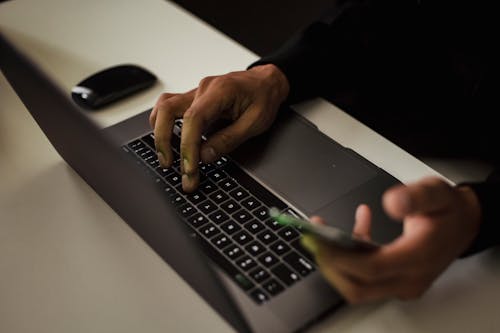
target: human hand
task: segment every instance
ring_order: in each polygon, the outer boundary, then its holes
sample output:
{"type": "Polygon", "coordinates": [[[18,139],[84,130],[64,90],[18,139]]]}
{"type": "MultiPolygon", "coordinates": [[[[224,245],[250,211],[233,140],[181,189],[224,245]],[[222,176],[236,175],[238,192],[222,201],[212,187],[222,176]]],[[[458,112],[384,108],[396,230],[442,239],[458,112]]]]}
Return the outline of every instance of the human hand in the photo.
{"type": "Polygon", "coordinates": [[[183,118],[183,124],[180,149],[183,191],[192,192],[197,188],[199,181],[198,164],[200,160],[207,164],[216,160],[221,156],[228,153],[246,140],[263,132],[270,127],[276,116],[280,105],[287,97],[289,88],[287,79],[281,71],[274,65],[264,65],[254,67],[245,71],[233,72],[223,75],[203,78],[198,87],[186,93],[178,94],[165,93],[160,96],[150,115],[150,125],[154,130],[155,144],[160,164],[165,167],[169,167],[173,161],[173,156],[170,143],[175,118],[183,118]],[[202,135],[206,128],[220,118],[229,119],[233,122],[228,126],[211,135],[206,142],[202,142],[202,135]]]}
{"type": "MultiPolygon", "coordinates": [[[[430,177],[406,186],[402,185],[396,186],[386,191],[383,196],[383,206],[389,216],[397,220],[403,220],[404,226],[402,235],[390,243],[370,252],[354,252],[338,248],[307,235],[303,237],[302,244],[313,253],[323,275],[344,297],[349,303],[361,303],[392,298],[404,299],[412,299],[420,297],[455,258],[465,251],[477,234],[479,228],[481,211],[478,200],[474,192],[468,187],[453,187],[437,177],[430,177]]],[[[364,239],[370,239],[371,210],[365,205],[359,205],[356,211],[353,233],[364,239]]],[[[312,223],[326,223],[320,217],[311,217],[312,223]]]]}

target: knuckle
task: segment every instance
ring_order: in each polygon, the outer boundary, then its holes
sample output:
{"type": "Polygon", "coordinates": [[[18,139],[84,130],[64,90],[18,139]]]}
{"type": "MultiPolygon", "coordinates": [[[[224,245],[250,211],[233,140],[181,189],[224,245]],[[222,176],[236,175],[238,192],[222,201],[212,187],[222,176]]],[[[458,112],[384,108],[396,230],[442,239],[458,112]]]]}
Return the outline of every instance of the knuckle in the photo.
{"type": "Polygon", "coordinates": [[[157,101],[157,104],[159,104],[163,103],[172,97],[176,95],[175,94],[169,93],[162,93],[159,97],[157,101]]]}
{"type": "Polygon", "coordinates": [[[212,76],[207,76],[200,80],[199,85],[199,87],[203,89],[209,86],[210,84],[216,77],[212,76]]]}
{"type": "Polygon", "coordinates": [[[169,111],[171,110],[174,104],[174,102],[170,98],[168,99],[163,99],[158,101],[156,105],[158,111],[157,111],[158,113],[162,112],[169,111]]]}
{"type": "Polygon", "coordinates": [[[214,86],[215,86],[220,90],[222,90],[229,93],[235,90],[236,82],[235,78],[229,75],[223,75],[225,76],[220,76],[215,78],[213,81],[214,86]]]}

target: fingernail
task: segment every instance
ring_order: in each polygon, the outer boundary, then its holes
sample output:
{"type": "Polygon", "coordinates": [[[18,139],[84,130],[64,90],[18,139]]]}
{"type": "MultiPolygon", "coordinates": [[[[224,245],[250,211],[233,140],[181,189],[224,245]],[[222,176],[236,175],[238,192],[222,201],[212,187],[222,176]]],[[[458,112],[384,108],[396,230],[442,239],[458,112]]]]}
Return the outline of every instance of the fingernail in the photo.
{"type": "Polygon", "coordinates": [[[187,158],[183,158],[182,161],[182,172],[185,173],[189,173],[189,163],[187,158]]]}
{"type": "Polygon", "coordinates": [[[182,177],[182,186],[184,191],[189,190],[190,190],[191,181],[189,175],[185,174],[183,174],[182,177]]]}
{"type": "Polygon", "coordinates": [[[402,211],[405,212],[411,212],[412,208],[412,204],[410,195],[409,195],[407,190],[403,188],[396,192],[396,198],[397,204],[402,211]]]}
{"type": "Polygon", "coordinates": [[[203,150],[202,148],[201,157],[203,161],[203,162],[208,163],[213,162],[217,157],[215,150],[214,151],[213,147],[205,147],[203,150]]]}
{"type": "Polygon", "coordinates": [[[314,239],[311,236],[305,235],[304,234],[300,240],[302,246],[307,250],[313,254],[316,254],[318,251],[318,246],[314,239]]]}
{"type": "Polygon", "coordinates": [[[157,154],[158,159],[160,163],[163,167],[168,167],[166,158],[165,158],[164,154],[160,151],[158,151],[157,154]]]}
{"type": "Polygon", "coordinates": [[[182,186],[184,191],[187,192],[192,192],[196,187],[196,177],[195,175],[183,174],[182,177],[182,186]]]}

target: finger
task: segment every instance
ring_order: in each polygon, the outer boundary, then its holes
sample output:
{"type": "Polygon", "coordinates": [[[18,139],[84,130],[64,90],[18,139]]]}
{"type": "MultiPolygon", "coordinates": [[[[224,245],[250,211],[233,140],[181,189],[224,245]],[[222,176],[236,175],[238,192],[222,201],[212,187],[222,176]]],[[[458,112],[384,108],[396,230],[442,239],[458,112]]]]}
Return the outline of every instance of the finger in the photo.
{"type": "Polygon", "coordinates": [[[200,147],[205,119],[190,108],[184,115],[183,122],[183,126],[181,134],[181,142],[180,146],[181,154],[182,187],[185,192],[193,192],[197,188],[199,181],[198,167],[200,151],[200,147]]]}
{"type": "Polygon", "coordinates": [[[229,153],[251,137],[255,135],[253,128],[253,121],[250,114],[252,109],[248,109],[232,124],[211,135],[205,143],[203,144],[201,152],[201,158],[204,163],[209,163],[213,162],[222,156],[229,153]]]}
{"type": "Polygon", "coordinates": [[[204,80],[200,84],[203,89],[204,93],[200,93],[201,89],[197,91],[195,99],[189,108],[184,114],[183,119],[183,128],[181,138],[181,166],[183,174],[183,189],[187,192],[191,192],[195,190],[199,182],[198,167],[200,156],[200,148],[202,135],[205,129],[213,122],[219,118],[222,112],[231,106],[234,95],[229,88],[225,88],[221,85],[216,85],[213,90],[206,86],[211,82],[215,82],[216,79],[204,80]]]}
{"type": "Polygon", "coordinates": [[[311,216],[309,219],[311,223],[315,224],[324,225],[326,224],[326,221],[322,218],[318,216],[311,216]]]}
{"type": "Polygon", "coordinates": [[[347,301],[352,304],[357,304],[371,302],[394,297],[398,291],[399,286],[393,278],[386,279],[375,281],[362,281],[336,268],[335,262],[332,262],[328,256],[324,256],[321,252],[314,257],[319,266],[321,273],[330,284],[335,287],[344,298],[347,301]]]}
{"type": "Polygon", "coordinates": [[[156,104],[153,113],[149,119],[154,122],[154,130],[155,146],[160,164],[164,167],[169,167],[173,162],[173,156],[170,143],[175,119],[180,118],[186,109],[190,104],[192,100],[192,94],[178,94],[174,96],[170,96],[173,94],[166,94],[165,97],[161,97],[156,104]]]}
{"type": "Polygon", "coordinates": [[[435,177],[429,177],[417,182],[410,184],[406,186],[402,185],[397,186],[390,189],[383,194],[383,205],[387,213],[393,218],[399,220],[410,214],[421,213],[430,214],[439,212],[449,207],[453,199],[453,192],[451,186],[439,178],[435,177]]]}
{"type": "Polygon", "coordinates": [[[355,215],[355,222],[353,230],[353,235],[360,238],[364,240],[371,240],[371,222],[372,216],[370,208],[366,204],[362,204],[357,207],[355,215]]]}
{"type": "Polygon", "coordinates": [[[176,95],[177,94],[167,93],[162,93],[157,102],[153,108],[150,114],[149,119],[149,123],[152,129],[154,129],[156,121],[157,114],[158,108],[158,104],[165,102],[167,100],[172,97],[176,95]]]}

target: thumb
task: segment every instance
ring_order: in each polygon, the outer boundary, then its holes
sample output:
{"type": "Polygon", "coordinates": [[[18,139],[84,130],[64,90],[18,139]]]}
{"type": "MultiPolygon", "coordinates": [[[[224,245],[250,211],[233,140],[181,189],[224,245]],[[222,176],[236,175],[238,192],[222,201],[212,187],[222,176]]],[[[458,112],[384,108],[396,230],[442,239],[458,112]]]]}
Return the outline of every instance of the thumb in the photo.
{"type": "Polygon", "coordinates": [[[210,137],[202,144],[201,151],[201,160],[205,163],[210,163],[215,161],[223,155],[227,154],[232,151],[245,141],[249,137],[246,133],[245,129],[243,129],[235,123],[215,133],[210,137]]]}
{"type": "Polygon", "coordinates": [[[443,180],[437,177],[429,177],[417,182],[406,185],[398,185],[386,191],[383,196],[383,205],[387,213],[394,219],[403,219],[406,215],[419,213],[428,214],[439,212],[449,207],[453,197],[453,188],[443,180]]]}
{"type": "Polygon", "coordinates": [[[213,162],[222,156],[231,152],[248,139],[259,133],[254,127],[255,120],[251,112],[258,109],[256,108],[252,109],[248,109],[244,112],[241,115],[235,122],[211,135],[203,144],[201,148],[201,158],[204,163],[209,163],[213,162]]]}

